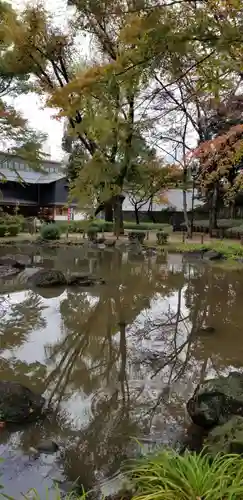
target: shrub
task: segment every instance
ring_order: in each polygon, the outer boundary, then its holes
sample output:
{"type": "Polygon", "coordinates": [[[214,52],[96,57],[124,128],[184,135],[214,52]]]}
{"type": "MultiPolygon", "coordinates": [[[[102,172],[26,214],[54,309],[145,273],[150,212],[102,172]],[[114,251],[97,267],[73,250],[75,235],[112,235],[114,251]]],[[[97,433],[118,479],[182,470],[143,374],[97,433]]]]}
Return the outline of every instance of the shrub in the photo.
{"type": "Polygon", "coordinates": [[[4,237],[7,231],[7,226],[3,224],[0,224],[0,237],[4,237]]]}
{"type": "Polygon", "coordinates": [[[7,232],[8,232],[10,236],[17,236],[20,230],[20,228],[18,224],[11,224],[7,226],[7,232]]]}
{"type": "Polygon", "coordinates": [[[167,244],[168,240],[168,237],[169,235],[163,231],[160,231],[156,233],[157,241],[157,242],[159,245],[163,245],[167,244]]]}
{"type": "Polygon", "coordinates": [[[41,235],[42,239],[47,240],[56,240],[60,238],[60,233],[61,235],[60,227],[56,224],[52,223],[50,224],[46,224],[41,227],[41,235]]]}
{"type": "Polygon", "coordinates": [[[243,463],[241,455],[218,455],[213,459],[203,452],[199,455],[186,451],[184,455],[180,455],[173,451],[166,450],[153,455],[149,456],[136,463],[128,471],[128,475],[135,489],[135,493],[134,500],[179,499],[184,500],[201,499],[205,500],[234,499],[243,499],[243,479],[242,467],[243,463]]]}
{"type": "Polygon", "coordinates": [[[172,229],[171,225],[159,223],[145,222],[138,224],[131,222],[124,222],[124,229],[128,230],[147,231],[151,231],[155,230],[160,231],[158,230],[163,230],[167,232],[170,232],[172,229]]]}
{"type": "Polygon", "coordinates": [[[100,229],[96,226],[90,226],[87,231],[88,239],[91,241],[96,241],[97,239],[97,237],[99,230],[100,229]]]}
{"type": "Polygon", "coordinates": [[[129,241],[137,241],[143,244],[146,236],[146,234],[145,232],[135,231],[133,231],[128,234],[129,241]]]}

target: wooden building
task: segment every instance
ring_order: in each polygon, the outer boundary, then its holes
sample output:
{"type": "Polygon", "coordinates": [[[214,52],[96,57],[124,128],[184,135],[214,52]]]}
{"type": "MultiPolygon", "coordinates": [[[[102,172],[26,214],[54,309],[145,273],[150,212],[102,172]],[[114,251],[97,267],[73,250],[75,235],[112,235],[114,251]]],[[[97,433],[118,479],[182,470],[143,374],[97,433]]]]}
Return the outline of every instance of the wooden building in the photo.
{"type": "MultiPolygon", "coordinates": [[[[61,163],[47,160],[43,161],[40,171],[35,171],[31,169],[26,161],[19,157],[0,152],[0,173],[1,177],[0,198],[0,206],[5,210],[9,212],[18,211],[25,216],[38,216],[56,220],[60,219],[63,220],[67,218],[68,183],[65,173],[64,167],[61,163]]],[[[71,207],[75,210],[76,205],[72,203],[71,207]]]]}

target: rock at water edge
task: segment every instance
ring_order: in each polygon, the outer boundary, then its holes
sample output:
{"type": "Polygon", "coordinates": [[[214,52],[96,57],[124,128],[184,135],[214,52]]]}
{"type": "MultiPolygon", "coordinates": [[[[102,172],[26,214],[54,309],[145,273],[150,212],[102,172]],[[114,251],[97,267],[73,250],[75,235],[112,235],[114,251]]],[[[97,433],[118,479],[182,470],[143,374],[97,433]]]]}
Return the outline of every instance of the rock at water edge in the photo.
{"type": "Polygon", "coordinates": [[[236,372],[232,372],[226,377],[220,377],[213,379],[207,380],[198,386],[195,391],[194,394],[187,404],[187,410],[192,420],[195,424],[205,428],[209,428],[219,424],[225,423],[230,417],[230,416],[237,415],[243,416],[243,374],[236,372]]]}
{"type": "Polygon", "coordinates": [[[217,426],[209,432],[208,436],[204,443],[207,453],[214,457],[219,453],[230,454],[230,453],[243,454],[243,417],[239,416],[233,416],[229,421],[222,425],[217,426]]]}

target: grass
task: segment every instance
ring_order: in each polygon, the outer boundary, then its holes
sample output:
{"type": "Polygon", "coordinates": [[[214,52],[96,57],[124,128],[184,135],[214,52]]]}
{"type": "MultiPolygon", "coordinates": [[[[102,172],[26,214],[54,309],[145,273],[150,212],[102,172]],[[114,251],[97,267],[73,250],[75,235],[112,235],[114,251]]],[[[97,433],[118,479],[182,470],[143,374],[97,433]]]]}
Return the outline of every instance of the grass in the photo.
{"type": "Polygon", "coordinates": [[[241,243],[224,240],[225,241],[219,240],[215,240],[208,242],[204,243],[192,242],[184,242],[186,243],[173,241],[170,241],[166,247],[169,251],[177,253],[191,252],[195,251],[208,250],[214,250],[218,252],[227,259],[233,259],[243,257],[243,246],[241,243]]]}
{"type": "Polygon", "coordinates": [[[224,500],[235,500],[243,498],[243,459],[238,455],[218,455],[213,459],[204,453],[198,454],[187,452],[182,456],[171,450],[164,450],[145,458],[138,462],[134,462],[127,472],[136,493],[133,496],[133,500],[224,500]]]}

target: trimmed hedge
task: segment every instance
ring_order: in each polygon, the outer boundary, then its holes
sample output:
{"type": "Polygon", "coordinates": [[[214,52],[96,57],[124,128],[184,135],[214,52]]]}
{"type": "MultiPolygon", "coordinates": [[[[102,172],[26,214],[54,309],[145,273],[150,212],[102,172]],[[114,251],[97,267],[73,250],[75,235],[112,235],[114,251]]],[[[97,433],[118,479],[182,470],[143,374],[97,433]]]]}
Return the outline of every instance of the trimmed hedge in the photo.
{"type": "Polygon", "coordinates": [[[0,237],[4,237],[5,236],[7,231],[7,227],[6,225],[1,223],[0,226],[0,237]]]}
{"type": "Polygon", "coordinates": [[[53,224],[46,224],[41,227],[41,238],[45,240],[57,240],[59,239],[61,234],[60,228],[57,224],[51,223],[53,224]]]}
{"type": "MultiPolygon", "coordinates": [[[[114,222],[107,222],[101,219],[94,219],[93,221],[85,220],[65,222],[57,222],[58,226],[63,234],[68,228],[69,233],[83,233],[88,231],[89,227],[97,227],[99,232],[113,232],[114,228],[114,222]]],[[[138,224],[131,222],[124,222],[124,230],[147,231],[156,231],[163,230],[168,233],[171,232],[172,228],[169,224],[149,223],[144,223],[138,224]]]]}
{"type": "Polygon", "coordinates": [[[6,226],[7,227],[7,231],[10,236],[17,236],[19,234],[20,230],[20,226],[17,224],[11,224],[6,226]]]}
{"type": "Polygon", "coordinates": [[[141,231],[131,231],[128,236],[129,237],[129,241],[137,241],[142,244],[143,244],[146,236],[146,233],[141,231]]]}
{"type": "Polygon", "coordinates": [[[236,227],[234,226],[227,229],[226,232],[227,236],[232,236],[241,237],[243,234],[243,224],[241,225],[240,225],[236,227]]]}
{"type": "Polygon", "coordinates": [[[157,244],[161,245],[164,245],[168,243],[168,233],[167,233],[163,231],[160,231],[156,233],[157,243],[157,244]]]}

